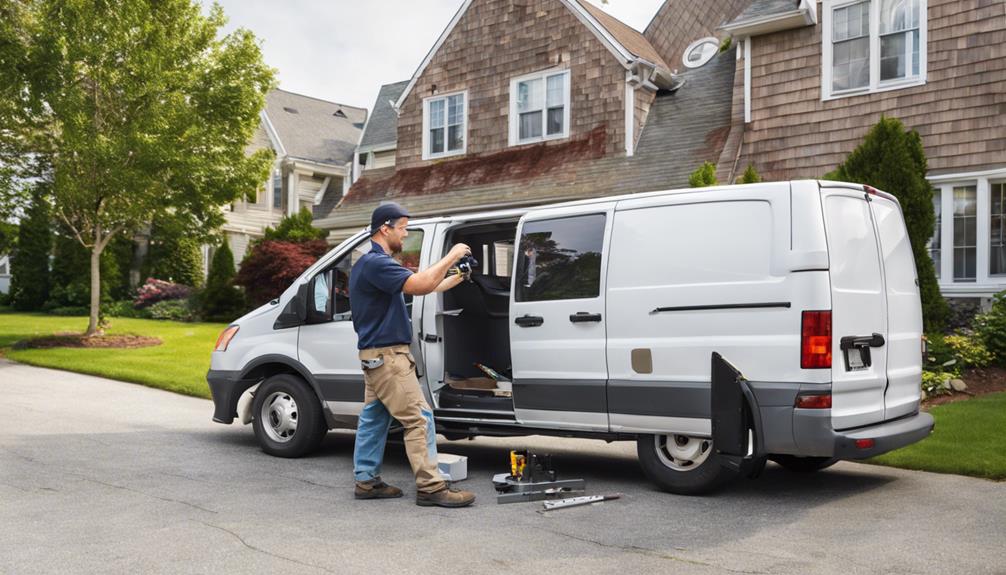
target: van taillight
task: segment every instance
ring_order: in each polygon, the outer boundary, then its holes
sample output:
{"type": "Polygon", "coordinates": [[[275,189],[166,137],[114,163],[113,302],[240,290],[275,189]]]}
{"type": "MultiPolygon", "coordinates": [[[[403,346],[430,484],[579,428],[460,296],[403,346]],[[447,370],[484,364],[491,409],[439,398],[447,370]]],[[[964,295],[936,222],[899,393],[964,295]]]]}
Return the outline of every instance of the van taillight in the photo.
{"type": "Polygon", "coordinates": [[[831,311],[802,311],[801,340],[801,369],[816,369],[831,368],[832,334],[831,311]]]}

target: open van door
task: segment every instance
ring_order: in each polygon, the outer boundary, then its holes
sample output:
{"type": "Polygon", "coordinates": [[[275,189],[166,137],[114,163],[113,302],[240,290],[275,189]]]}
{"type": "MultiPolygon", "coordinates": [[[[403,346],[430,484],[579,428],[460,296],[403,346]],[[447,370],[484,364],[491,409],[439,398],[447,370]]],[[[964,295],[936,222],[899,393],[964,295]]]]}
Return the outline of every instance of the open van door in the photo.
{"type": "Polygon", "coordinates": [[[868,195],[881,247],[887,308],[886,360],[887,386],[885,397],[885,421],[916,412],[921,398],[922,342],[923,324],[919,286],[913,253],[902,211],[895,198],[881,192],[868,195]]]}
{"type": "Polygon", "coordinates": [[[887,369],[888,309],[880,247],[870,203],[871,196],[857,186],[824,183],[821,191],[829,256],[829,263],[832,297],[832,425],[839,430],[885,421],[885,395],[888,376],[887,369]]]}
{"type": "Polygon", "coordinates": [[[606,357],[605,272],[614,203],[603,203],[537,211],[523,217],[519,225],[509,313],[515,418],[525,426],[551,428],[608,431],[606,389],[608,375],[606,357]]]}

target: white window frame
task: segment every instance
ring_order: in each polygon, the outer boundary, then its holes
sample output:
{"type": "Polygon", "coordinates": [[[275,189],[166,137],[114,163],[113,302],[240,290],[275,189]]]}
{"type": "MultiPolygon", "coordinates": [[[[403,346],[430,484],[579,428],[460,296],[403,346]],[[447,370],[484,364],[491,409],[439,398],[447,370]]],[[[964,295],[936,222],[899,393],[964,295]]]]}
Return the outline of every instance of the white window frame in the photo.
{"type": "Polygon", "coordinates": [[[927,0],[919,0],[919,32],[920,36],[919,57],[919,76],[884,81],[880,81],[880,0],[866,0],[869,4],[870,25],[869,30],[870,45],[869,66],[869,82],[867,86],[839,91],[832,91],[833,69],[832,22],[834,10],[860,3],[864,0],[823,0],[822,35],[822,78],[821,93],[823,101],[865,94],[901,89],[925,84],[927,79],[927,31],[928,27],[927,8],[927,0]]]}
{"type": "Polygon", "coordinates": [[[468,122],[469,104],[468,89],[431,96],[423,99],[422,142],[422,160],[430,160],[463,155],[467,153],[468,133],[468,122]],[[440,153],[432,153],[430,147],[430,103],[438,100],[444,100],[444,112],[445,116],[444,133],[444,151],[440,153]],[[462,146],[460,150],[448,150],[449,112],[448,97],[462,95],[462,146]]]}
{"type": "Polygon", "coordinates": [[[949,296],[989,296],[1006,288],[1006,275],[990,275],[990,242],[991,184],[1006,181],[1006,169],[1001,168],[987,171],[932,176],[928,178],[935,188],[942,190],[941,203],[943,218],[941,229],[933,232],[941,234],[941,276],[938,281],[943,294],[949,296]],[[976,281],[955,282],[953,277],[954,261],[953,238],[954,234],[953,221],[953,189],[960,186],[976,186],[976,209],[977,213],[976,232],[976,281]]]}
{"type": "Polygon", "coordinates": [[[568,138],[570,134],[571,104],[571,77],[569,68],[554,68],[512,78],[510,82],[509,129],[509,146],[516,146],[568,138]],[[518,92],[517,87],[518,83],[541,78],[545,92],[545,103],[542,116],[542,136],[523,139],[519,139],[519,114],[517,110],[517,100],[518,92]],[[563,105],[563,131],[557,134],[547,135],[547,77],[563,75],[565,89],[563,105]]]}

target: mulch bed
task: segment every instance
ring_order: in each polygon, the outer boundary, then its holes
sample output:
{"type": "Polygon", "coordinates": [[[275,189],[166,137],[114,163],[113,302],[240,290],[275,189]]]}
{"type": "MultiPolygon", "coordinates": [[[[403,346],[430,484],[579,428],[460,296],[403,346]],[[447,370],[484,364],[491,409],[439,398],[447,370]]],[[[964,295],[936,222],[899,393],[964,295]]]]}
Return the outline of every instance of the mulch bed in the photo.
{"type": "Polygon", "coordinates": [[[986,368],[975,368],[964,371],[961,378],[967,386],[965,392],[955,392],[949,395],[943,395],[927,398],[923,403],[924,407],[929,407],[969,399],[975,396],[998,392],[1006,392],[1006,368],[1000,367],[988,367],[986,368]]]}
{"type": "Polygon", "coordinates": [[[54,335],[31,339],[19,342],[12,347],[16,349],[45,349],[65,347],[72,348],[139,348],[159,345],[163,342],[159,338],[142,336],[134,334],[108,335],[97,335],[89,337],[74,333],[59,333],[54,335]]]}

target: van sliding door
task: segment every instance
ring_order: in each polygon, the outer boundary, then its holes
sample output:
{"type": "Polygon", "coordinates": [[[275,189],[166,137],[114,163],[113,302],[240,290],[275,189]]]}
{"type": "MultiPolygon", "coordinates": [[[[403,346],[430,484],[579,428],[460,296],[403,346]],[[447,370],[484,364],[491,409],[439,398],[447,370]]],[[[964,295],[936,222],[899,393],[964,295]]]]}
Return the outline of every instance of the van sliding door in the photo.
{"type": "Polygon", "coordinates": [[[595,204],[570,208],[536,212],[522,218],[519,229],[509,317],[513,371],[513,395],[516,419],[525,426],[534,427],[608,431],[606,388],[608,374],[606,358],[605,273],[613,204],[595,204]]]}

